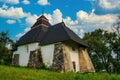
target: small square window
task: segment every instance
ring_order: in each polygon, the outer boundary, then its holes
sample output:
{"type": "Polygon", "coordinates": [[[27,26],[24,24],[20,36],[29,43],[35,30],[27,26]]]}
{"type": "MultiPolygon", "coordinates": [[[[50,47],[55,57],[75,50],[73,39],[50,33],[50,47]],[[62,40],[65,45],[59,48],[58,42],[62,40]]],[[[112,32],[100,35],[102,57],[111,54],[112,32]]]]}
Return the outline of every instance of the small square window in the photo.
{"type": "Polygon", "coordinates": [[[72,47],[72,50],[75,51],[75,49],[76,48],[72,47]]]}

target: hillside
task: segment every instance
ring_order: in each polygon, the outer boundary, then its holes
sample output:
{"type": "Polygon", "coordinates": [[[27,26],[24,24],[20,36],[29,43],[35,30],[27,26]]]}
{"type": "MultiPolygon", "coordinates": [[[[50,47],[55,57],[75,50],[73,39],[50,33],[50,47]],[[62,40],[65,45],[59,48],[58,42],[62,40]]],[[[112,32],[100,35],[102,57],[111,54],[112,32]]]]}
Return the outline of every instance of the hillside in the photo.
{"type": "Polygon", "coordinates": [[[77,73],[68,72],[70,73],[64,73],[54,72],[46,70],[41,70],[26,68],[13,67],[5,66],[0,66],[0,80],[120,80],[120,76],[115,74],[110,74],[112,75],[105,73],[83,73],[85,74],[77,73]]]}

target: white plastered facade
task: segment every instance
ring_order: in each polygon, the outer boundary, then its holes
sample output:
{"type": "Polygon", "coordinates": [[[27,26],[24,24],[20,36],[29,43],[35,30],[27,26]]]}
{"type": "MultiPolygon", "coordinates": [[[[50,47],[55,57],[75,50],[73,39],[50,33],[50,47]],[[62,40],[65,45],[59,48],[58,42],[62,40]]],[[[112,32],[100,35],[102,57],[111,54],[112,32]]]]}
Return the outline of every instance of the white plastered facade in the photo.
{"type": "MultiPolygon", "coordinates": [[[[39,46],[39,43],[32,43],[30,44],[22,45],[18,47],[17,51],[14,51],[13,55],[14,54],[19,54],[19,65],[22,66],[27,66],[29,60],[30,52],[31,51],[33,51],[37,49],[40,49],[43,61],[43,62],[47,67],[52,66],[53,60],[54,56],[53,58],[54,54],[55,44],[51,44],[42,46],[39,46]]],[[[75,62],[76,68],[75,66],[76,71],[75,69],[76,72],[80,71],[79,61],[78,52],[79,54],[78,49],[76,46],[76,45],[73,44],[72,46],[76,49],[74,51],[70,45],[66,45],[67,49],[68,48],[70,56],[72,62],[75,62]]]]}

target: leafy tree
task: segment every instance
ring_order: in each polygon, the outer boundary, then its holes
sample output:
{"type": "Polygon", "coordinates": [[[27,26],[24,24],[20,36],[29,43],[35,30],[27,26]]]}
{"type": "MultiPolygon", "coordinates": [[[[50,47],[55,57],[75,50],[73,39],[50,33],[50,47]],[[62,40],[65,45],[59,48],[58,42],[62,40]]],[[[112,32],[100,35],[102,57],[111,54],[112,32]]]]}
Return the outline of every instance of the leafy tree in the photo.
{"type": "Polygon", "coordinates": [[[112,54],[111,41],[113,41],[114,37],[114,33],[109,33],[106,31],[100,29],[96,29],[96,30],[90,33],[85,33],[85,35],[83,39],[85,40],[85,41],[89,46],[88,51],[94,65],[96,69],[96,71],[100,71],[105,69],[108,73],[109,69],[109,64],[112,63],[113,59],[112,54]]]}
{"type": "Polygon", "coordinates": [[[7,65],[11,63],[12,55],[11,50],[10,50],[5,46],[8,44],[12,44],[13,42],[8,36],[8,32],[0,32],[0,64],[6,64],[7,65]]]}
{"type": "Polygon", "coordinates": [[[116,36],[113,42],[112,43],[112,47],[113,51],[116,55],[116,58],[114,60],[114,65],[116,66],[115,71],[118,73],[120,73],[120,16],[118,22],[113,25],[112,27],[113,31],[116,35],[116,36]]]}
{"type": "Polygon", "coordinates": [[[88,50],[89,52],[89,54],[91,58],[96,69],[96,71],[100,71],[104,69],[109,72],[110,64],[113,64],[114,70],[114,72],[119,73],[120,73],[120,17],[119,15],[118,22],[113,25],[112,28],[113,32],[109,32],[101,29],[96,29],[95,31],[87,33],[85,33],[84,39],[89,46],[88,50]]]}

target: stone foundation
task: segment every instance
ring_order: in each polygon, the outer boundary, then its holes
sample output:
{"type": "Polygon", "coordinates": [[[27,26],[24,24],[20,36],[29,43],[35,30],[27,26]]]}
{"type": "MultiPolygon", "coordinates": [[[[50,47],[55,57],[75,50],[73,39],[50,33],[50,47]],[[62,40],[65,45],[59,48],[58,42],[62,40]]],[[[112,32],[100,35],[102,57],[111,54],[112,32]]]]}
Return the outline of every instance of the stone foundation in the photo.
{"type": "Polygon", "coordinates": [[[61,71],[63,68],[64,61],[63,52],[63,48],[62,50],[63,45],[61,44],[55,44],[55,49],[53,57],[53,60],[52,69],[56,71],[61,71]]]}
{"type": "Polygon", "coordinates": [[[39,68],[43,65],[43,62],[41,52],[40,50],[36,50],[34,51],[30,51],[30,54],[28,63],[28,67],[39,68]]]}

